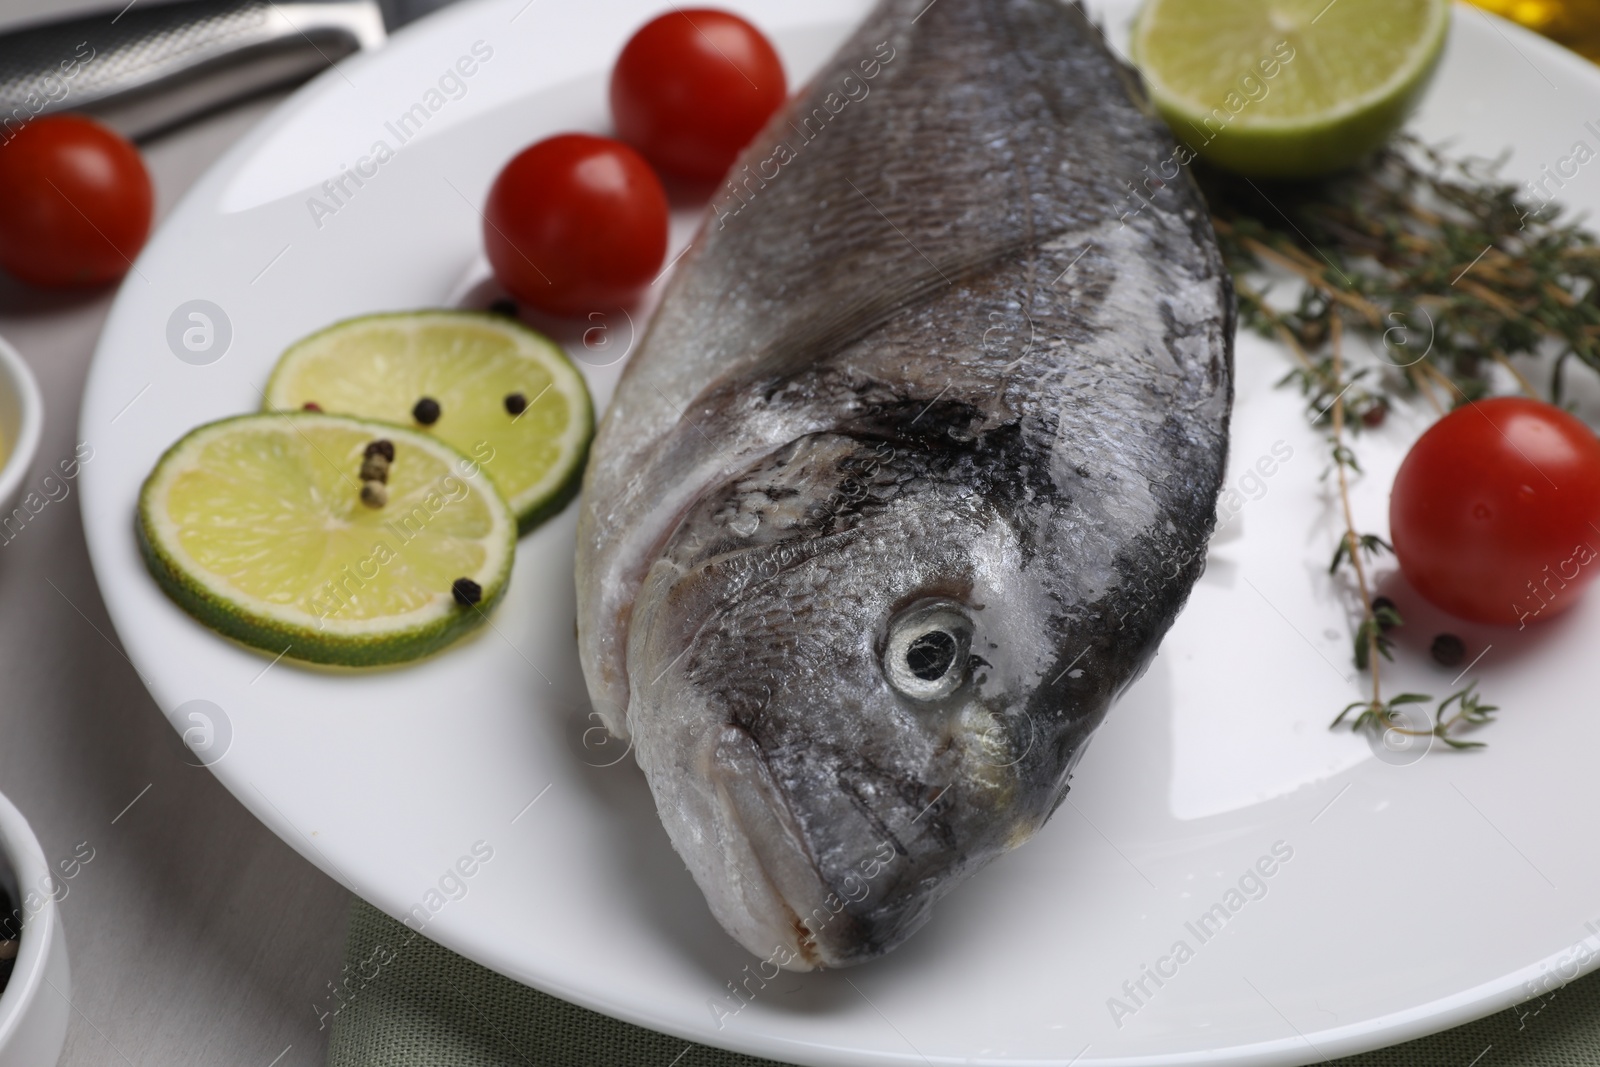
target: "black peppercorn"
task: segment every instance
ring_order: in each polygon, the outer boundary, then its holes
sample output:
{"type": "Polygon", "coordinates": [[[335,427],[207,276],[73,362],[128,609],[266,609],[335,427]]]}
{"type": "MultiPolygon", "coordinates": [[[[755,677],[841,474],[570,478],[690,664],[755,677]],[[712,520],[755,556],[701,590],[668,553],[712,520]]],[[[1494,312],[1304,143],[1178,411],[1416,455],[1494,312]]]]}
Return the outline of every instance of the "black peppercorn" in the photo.
{"type": "Polygon", "coordinates": [[[1430,651],[1433,659],[1442,666],[1453,667],[1459,664],[1465,658],[1465,645],[1458,636],[1448,633],[1441,633],[1433,640],[1430,651]]]}
{"type": "Polygon", "coordinates": [[[478,603],[482,597],[482,590],[479,584],[469,578],[458,578],[452,585],[452,593],[457,603],[465,607],[469,607],[478,603]]]}
{"type": "Polygon", "coordinates": [[[505,396],[504,405],[507,412],[514,416],[520,415],[528,407],[526,397],[521,392],[515,392],[505,396]]]}
{"type": "Polygon", "coordinates": [[[375,455],[382,455],[386,461],[392,463],[396,454],[392,442],[386,439],[376,439],[368,444],[364,451],[364,458],[369,458],[375,455]]]}
{"type": "Polygon", "coordinates": [[[422,425],[431,425],[437,421],[441,413],[441,408],[437,401],[429,397],[423,397],[417,401],[412,410],[413,418],[422,425]]]}

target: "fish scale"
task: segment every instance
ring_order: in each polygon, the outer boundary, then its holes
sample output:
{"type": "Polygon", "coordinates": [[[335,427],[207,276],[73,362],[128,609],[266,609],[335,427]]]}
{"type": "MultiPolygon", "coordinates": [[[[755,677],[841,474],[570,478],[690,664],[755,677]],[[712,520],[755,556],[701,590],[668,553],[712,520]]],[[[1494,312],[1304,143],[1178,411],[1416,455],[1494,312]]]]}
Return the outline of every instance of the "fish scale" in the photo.
{"type": "Polygon", "coordinates": [[[580,651],[591,694],[614,734],[630,736],[666,829],[719,921],[748,950],[792,969],[854,965],[889,951],[927,922],[937,899],[1037,829],[1066,795],[1072,769],[1113,700],[1144,670],[1202,568],[1225,461],[1231,388],[1232,294],[1198,191],[1177,174],[1141,209],[1125,193],[1172,155],[1171,139],[1081,12],[1052,0],[886,0],[741,158],[670,283],[596,438],[585,479],[577,557],[580,651]],[[910,656],[932,634],[937,663],[910,656]]]}

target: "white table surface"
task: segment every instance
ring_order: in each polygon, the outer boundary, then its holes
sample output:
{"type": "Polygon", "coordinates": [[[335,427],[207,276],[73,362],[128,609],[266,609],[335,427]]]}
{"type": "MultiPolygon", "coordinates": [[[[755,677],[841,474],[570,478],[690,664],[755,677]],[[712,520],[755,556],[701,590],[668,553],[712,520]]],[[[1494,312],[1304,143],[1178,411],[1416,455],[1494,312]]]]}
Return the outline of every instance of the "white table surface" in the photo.
{"type": "MultiPolygon", "coordinates": [[[[328,1038],[313,1009],[340,974],[348,893],[298,856],[245,811],[205,770],[184,764],[179,743],[118,647],[90,571],[75,493],[41,513],[15,540],[0,547],[0,788],[28,817],[52,864],[87,841],[95,856],[71,882],[62,910],[72,971],[73,1014],[62,1067],[221,1067],[321,1067],[328,1038]]],[[[31,483],[74,449],[80,390],[114,290],[62,295],[29,290],[0,275],[0,333],[17,347],[40,381],[47,413],[31,483]]],[[[199,174],[276,102],[268,99],[239,106],[142,146],[156,186],[158,216],[170,208],[199,174]]],[[[0,0],[0,28],[46,15],[103,7],[97,0],[0,0]]]]}

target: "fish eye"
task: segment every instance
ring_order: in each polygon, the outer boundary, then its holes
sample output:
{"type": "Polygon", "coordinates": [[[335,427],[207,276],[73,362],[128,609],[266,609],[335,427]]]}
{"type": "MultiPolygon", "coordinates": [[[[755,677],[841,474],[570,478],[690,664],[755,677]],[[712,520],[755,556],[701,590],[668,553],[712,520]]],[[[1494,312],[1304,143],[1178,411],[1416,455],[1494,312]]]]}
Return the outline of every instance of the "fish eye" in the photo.
{"type": "Polygon", "coordinates": [[[953,662],[956,650],[956,638],[942,630],[931,630],[917,637],[911,644],[906,653],[906,662],[912,674],[924,681],[934,682],[943,677],[953,662]]]}
{"type": "Polygon", "coordinates": [[[910,698],[925,701],[940,699],[950,695],[964,683],[973,625],[966,613],[948,600],[915,604],[891,621],[883,656],[883,667],[886,678],[897,691],[910,698]]]}

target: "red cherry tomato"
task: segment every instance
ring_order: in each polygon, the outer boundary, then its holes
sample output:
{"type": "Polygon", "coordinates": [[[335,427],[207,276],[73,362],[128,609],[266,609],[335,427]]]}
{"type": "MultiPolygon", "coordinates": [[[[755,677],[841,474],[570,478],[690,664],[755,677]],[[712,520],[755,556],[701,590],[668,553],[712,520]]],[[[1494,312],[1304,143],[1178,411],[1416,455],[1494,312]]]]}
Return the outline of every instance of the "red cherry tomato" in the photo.
{"type": "Polygon", "coordinates": [[[0,146],[0,267],[24,282],[45,287],[90,286],[116,280],[125,274],[147,238],[153,214],[153,192],[149,176],[136,146],[109,128],[80,115],[62,114],[30,120],[0,146]]]}
{"type": "Polygon", "coordinates": [[[696,180],[718,180],[726,173],[741,149],[754,137],[786,99],[785,73],[775,49],[759,31],[736,15],[712,9],[677,9],[648,22],[626,44],[611,75],[610,97],[613,119],[620,138],[636,146],[661,171],[696,180]]]}
{"type": "Polygon", "coordinates": [[[576,315],[609,309],[629,301],[654,278],[664,259],[668,238],[668,201],[659,180],[639,153],[619,142],[585,134],[563,134],[537,143],[515,156],[501,171],[488,194],[484,231],[486,252],[498,281],[516,298],[538,309],[557,315],[576,315]]]}
{"type": "Polygon", "coordinates": [[[1415,443],[1396,476],[1390,503],[1391,536],[1403,574],[1418,592],[1448,612],[1473,621],[1519,625],[1556,614],[1574,604],[1582,587],[1600,573],[1600,441],[1578,418],[1550,405],[1524,398],[1502,397],[1465,405],[1442,418],[1415,443]]]}

